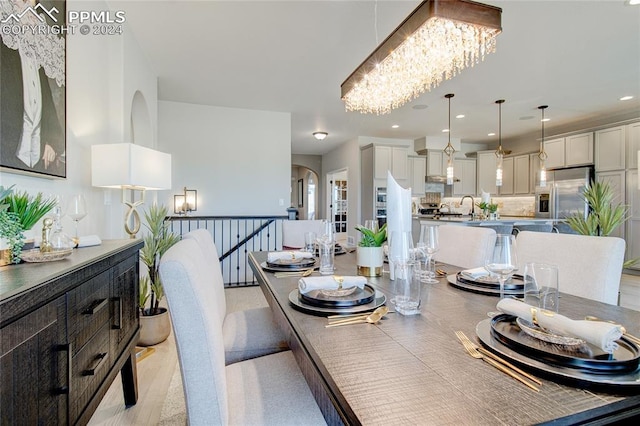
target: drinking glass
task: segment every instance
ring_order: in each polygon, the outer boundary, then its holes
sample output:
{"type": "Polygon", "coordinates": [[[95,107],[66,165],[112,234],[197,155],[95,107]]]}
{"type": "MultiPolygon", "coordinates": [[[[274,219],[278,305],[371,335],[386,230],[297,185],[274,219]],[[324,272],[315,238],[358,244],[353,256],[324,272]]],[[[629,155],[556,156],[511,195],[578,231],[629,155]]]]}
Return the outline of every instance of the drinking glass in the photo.
{"type": "Polygon", "coordinates": [[[72,219],[75,223],[75,233],[73,239],[76,246],[77,246],[79,242],[78,227],[78,222],[82,219],[87,215],[86,204],[84,196],[80,194],[72,195],[67,204],[66,215],[72,219]]]}
{"type": "Polygon", "coordinates": [[[365,222],[364,227],[371,230],[375,233],[377,233],[379,229],[378,221],[376,220],[365,220],[365,222]]]}
{"type": "Polygon", "coordinates": [[[311,253],[315,253],[315,245],[317,237],[315,232],[305,232],[304,236],[305,240],[305,251],[311,253]]]}
{"type": "Polygon", "coordinates": [[[324,275],[329,275],[334,273],[334,268],[335,244],[334,240],[335,236],[333,223],[325,220],[323,234],[317,238],[318,248],[318,252],[320,260],[320,273],[324,275]]]}
{"type": "Polygon", "coordinates": [[[395,275],[395,281],[393,285],[394,291],[393,303],[397,312],[403,315],[414,315],[420,313],[419,309],[421,301],[421,286],[420,277],[418,271],[419,265],[413,261],[397,262],[393,264],[395,275]]]}
{"type": "Polygon", "coordinates": [[[524,282],[524,301],[533,306],[552,311],[557,312],[559,307],[558,282],[558,265],[539,263],[526,263],[523,274],[524,282]]]}
{"type": "Polygon", "coordinates": [[[425,260],[426,274],[422,282],[434,284],[440,282],[435,277],[435,271],[429,271],[433,256],[439,249],[438,225],[432,225],[422,224],[420,238],[417,245],[419,251],[424,251],[426,259],[425,260]]]}
{"type": "Polygon", "coordinates": [[[505,298],[504,289],[504,283],[513,273],[517,268],[516,244],[514,236],[510,234],[498,234],[496,237],[496,242],[494,246],[488,253],[485,263],[485,269],[491,273],[497,275],[500,286],[500,298],[505,298]]]}

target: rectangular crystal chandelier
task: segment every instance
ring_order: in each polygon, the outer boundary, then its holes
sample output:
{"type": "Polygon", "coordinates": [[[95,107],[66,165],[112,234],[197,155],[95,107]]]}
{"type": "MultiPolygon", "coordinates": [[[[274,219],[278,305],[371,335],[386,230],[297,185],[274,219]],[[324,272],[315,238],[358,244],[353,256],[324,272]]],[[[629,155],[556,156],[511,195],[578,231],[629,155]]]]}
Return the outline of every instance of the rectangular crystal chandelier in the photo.
{"type": "Polygon", "coordinates": [[[439,85],[442,81],[452,78],[464,69],[484,60],[484,56],[495,51],[496,37],[501,31],[501,8],[466,0],[428,0],[422,2],[341,85],[341,96],[345,103],[347,111],[357,111],[364,113],[386,114],[439,85]]]}

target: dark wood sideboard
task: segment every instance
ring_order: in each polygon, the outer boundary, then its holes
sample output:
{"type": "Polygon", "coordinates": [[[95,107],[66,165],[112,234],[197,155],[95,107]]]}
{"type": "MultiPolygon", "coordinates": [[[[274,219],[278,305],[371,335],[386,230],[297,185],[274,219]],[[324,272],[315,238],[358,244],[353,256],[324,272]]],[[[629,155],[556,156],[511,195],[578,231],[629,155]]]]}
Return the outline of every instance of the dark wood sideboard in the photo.
{"type": "Polygon", "coordinates": [[[135,347],[139,334],[138,300],[139,250],[144,244],[139,240],[107,240],[99,246],[76,249],[68,258],[54,262],[30,263],[0,267],[0,408],[1,425],[40,424],[86,424],[89,420],[118,373],[122,374],[124,402],[128,406],[137,402],[137,382],[135,358],[135,347]]]}

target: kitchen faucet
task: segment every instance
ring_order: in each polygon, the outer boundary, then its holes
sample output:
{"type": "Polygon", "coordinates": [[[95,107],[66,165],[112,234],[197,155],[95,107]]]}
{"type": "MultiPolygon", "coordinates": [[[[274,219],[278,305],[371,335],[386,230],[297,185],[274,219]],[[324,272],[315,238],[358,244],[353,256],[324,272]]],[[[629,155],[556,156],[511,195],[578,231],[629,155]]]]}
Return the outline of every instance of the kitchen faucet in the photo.
{"type": "Polygon", "coordinates": [[[472,217],[473,216],[475,215],[475,208],[474,201],[473,197],[469,195],[466,195],[462,197],[460,201],[460,205],[462,206],[465,199],[466,198],[470,198],[471,200],[471,209],[470,213],[472,217]]]}

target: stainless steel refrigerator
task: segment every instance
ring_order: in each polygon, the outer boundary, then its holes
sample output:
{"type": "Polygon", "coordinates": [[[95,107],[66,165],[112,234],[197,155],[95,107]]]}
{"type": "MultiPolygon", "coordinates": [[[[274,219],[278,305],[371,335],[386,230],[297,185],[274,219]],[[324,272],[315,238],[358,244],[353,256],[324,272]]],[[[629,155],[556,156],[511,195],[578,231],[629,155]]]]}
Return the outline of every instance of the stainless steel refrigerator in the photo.
{"type": "Polygon", "coordinates": [[[576,213],[581,213],[586,217],[588,213],[588,206],[582,195],[585,187],[594,177],[594,170],[592,166],[582,167],[555,170],[547,172],[547,183],[546,187],[536,186],[536,217],[543,218],[560,219],[564,219],[576,213]]]}

